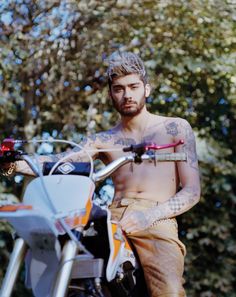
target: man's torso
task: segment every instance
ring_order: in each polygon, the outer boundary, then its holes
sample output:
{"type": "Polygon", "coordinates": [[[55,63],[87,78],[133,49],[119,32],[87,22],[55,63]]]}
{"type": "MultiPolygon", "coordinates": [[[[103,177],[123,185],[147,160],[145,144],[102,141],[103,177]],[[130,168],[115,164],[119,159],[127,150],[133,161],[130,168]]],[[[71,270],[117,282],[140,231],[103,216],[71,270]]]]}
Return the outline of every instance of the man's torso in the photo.
{"type": "MultiPolygon", "coordinates": [[[[176,164],[173,162],[158,162],[156,164],[148,162],[144,162],[141,164],[128,164],[123,166],[114,173],[112,177],[115,188],[115,201],[124,198],[141,198],[153,200],[160,202],[166,201],[172,196],[176,194],[179,184],[176,164]]],[[[174,119],[156,116],[152,116],[149,122],[142,133],[132,133],[132,135],[124,134],[121,129],[116,127],[106,132],[96,134],[95,142],[98,149],[114,149],[142,142],[155,143],[160,145],[164,144],[171,143],[177,139],[181,128],[181,125],[178,119],[174,119]]],[[[126,153],[114,151],[106,152],[100,154],[99,158],[106,164],[124,155],[126,153]]],[[[162,150],[162,152],[174,152],[174,148],[171,148],[162,150]]]]}

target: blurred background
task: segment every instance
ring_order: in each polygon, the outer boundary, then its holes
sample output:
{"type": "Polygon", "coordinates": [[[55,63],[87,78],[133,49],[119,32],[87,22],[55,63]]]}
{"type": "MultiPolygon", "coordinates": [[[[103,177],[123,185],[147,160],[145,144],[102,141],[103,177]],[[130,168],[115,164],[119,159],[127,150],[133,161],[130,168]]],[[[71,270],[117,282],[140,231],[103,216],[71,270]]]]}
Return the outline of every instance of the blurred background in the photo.
{"type": "MultiPolygon", "coordinates": [[[[84,135],[108,129],[116,122],[117,118],[107,97],[106,58],[115,50],[128,50],[139,54],[145,62],[153,90],[148,100],[148,108],[151,113],[185,118],[191,123],[197,139],[197,147],[201,170],[202,194],[200,203],[187,213],[178,218],[180,238],[187,246],[187,254],[185,272],[187,297],[236,297],[236,231],[234,225],[236,214],[235,152],[236,144],[236,0],[154,0],[109,0],[105,1],[91,0],[1,0],[0,5],[0,121],[1,141],[6,137],[21,139],[47,139],[51,137],[72,140],[78,143],[84,135]]],[[[0,225],[0,280],[3,277],[12,245],[9,225],[3,222],[0,225]]],[[[2,200],[21,198],[23,177],[18,175],[11,180],[0,178],[0,196],[2,200]]],[[[24,270],[13,296],[22,297],[32,296],[31,292],[24,289],[23,282],[24,270]]],[[[49,153],[58,152],[59,148],[48,144],[37,148],[37,153],[49,153]]],[[[108,185],[110,193],[112,186],[108,185]]]]}

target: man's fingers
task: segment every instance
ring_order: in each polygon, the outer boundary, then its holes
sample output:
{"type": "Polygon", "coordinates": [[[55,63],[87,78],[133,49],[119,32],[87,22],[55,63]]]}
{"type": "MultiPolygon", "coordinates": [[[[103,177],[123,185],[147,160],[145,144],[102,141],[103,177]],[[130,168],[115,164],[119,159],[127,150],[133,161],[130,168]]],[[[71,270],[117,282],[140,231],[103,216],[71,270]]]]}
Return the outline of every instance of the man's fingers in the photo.
{"type": "Polygon", "coordinates": [[[133,222],[133,223],[137,221],[138,220],[137,216],[135,212],[132,211],[130,212],[121,219],[121,222],[125,223],[129,222],[133,222]]]}
{"type": "Polygon", "coordinates": [[[120,225],[123,231],[125,231],[127,234],[135,232],[140,230],[141,228],[142,230],[141,226],[138,225],[140,224],[134,224],[133,222],[121,223],[120,221],[120,225]]]}
{"type": "Polygon", "coordinates": [[[123,231],[124,231],[128,234],[133,233],[138,231],[143,230],[147,227],[146,221],[143,219],[145,218],[143,212],[139,211],[130,211],[129,213],[125,214],[125,216],[121,219],[120,224],[121,227],[123,231]]]}

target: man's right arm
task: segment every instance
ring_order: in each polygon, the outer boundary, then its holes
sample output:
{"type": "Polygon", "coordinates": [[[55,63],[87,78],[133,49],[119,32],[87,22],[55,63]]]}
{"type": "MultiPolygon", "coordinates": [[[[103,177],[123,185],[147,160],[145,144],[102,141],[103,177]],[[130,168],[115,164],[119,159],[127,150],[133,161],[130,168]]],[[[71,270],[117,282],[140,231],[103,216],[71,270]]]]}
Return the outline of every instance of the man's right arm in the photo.
{"type": "MultiPolygon", "coordinates": [[[[20,173],[20,174],[33,176],[35,175],[31,168],[30,167],[27,163],[27,162],[23,160],[21,161],[16,161],[16,173],[20,173]]],[[[40,165],[42,169],[43,163],[48,162],[52,162],[52,160],[50,156],[39,156],[38,160],[40,164],[40,165]]]]}
{"type": "MultiPolygon", "coordinates": [[[[44,163],[47,162],[56,162],[63,158],[63,162],[84,162],[89,160],[88,156],[83,150],[78,147],[74,147],[71,151],[59,153],[60,154],[55,154],[39,156],[38,159],[39,163],[42,169],[44,163]]],[[[92,158],[96,158],[96,145],[95,141],[93,141],[91,137],[90,138],[86,138],[81,142],[78,144],[82,147],[86,150],[86,149],[90,150],[94,150],[94,152],[89,152],[92,158]]],[[[29,166],[26,162],[27,161],[17,161],[16,164],[16,173],[20,173],[24,175],[35,175],[29,166]]]]}

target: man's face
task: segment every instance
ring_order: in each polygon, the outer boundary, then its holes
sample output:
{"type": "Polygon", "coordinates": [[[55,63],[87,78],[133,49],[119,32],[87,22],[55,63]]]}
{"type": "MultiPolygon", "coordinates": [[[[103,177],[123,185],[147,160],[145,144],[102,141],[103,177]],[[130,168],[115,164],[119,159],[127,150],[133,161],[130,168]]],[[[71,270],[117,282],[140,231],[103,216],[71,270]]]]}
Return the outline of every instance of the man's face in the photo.
{"type": "Polygon", "coordinates": [[[144,106],[146,98],[150,94],[150,89],[149,85],[144,86],[143,82],[137,74],[130,74],[125,76],[124,76],[113,79],[110,89],[110,96],[117,111],[123,116],[134,116],[140,113],[144,106]]]}

